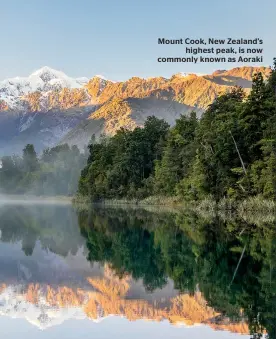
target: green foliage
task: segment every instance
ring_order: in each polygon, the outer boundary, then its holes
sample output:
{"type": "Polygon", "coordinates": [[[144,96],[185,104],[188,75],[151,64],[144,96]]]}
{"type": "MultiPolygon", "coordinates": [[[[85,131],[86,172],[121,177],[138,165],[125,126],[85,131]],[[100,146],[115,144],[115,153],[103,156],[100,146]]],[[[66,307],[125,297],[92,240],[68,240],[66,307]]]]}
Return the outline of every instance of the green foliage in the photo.
{"type": "Polygon", "coordinates": [[[195,138],[195,132],[198,125],[198,121],[194,112],[193,112],[190,117],[183,116],[179,119],[176,120],[176,125],[170,130],[165,147],[164,147],[161,160],[157,161],[156,160],[155,169],[154,188],[157,193],[168,195],[174,195],[175,193],[176,184],[185,177],[187,176],[190,169],[191,162],[195,156],[196,149],[195,138]]]}
{"type": "Polygon", "coordinates": [[[98,142],[92,142],[89,147],[90,153],[88,160],[87,165],[82,172],[79,184],[79,193],[83,195],[89,195],[92,200],[98,200],[103,198],[142,197],[150,195],[150,191],[152,186],[150,178],[154,171],[154,161],[161,157],[164,142],[170,126],[164,121],[150,116],[145,123],[144,128],[136,128],[132,131],[122,129],[117,132],[115,136],[108,139],[104,137],[98,142]]]}
{"type": "Polygon", "coordinates": [[[38,162],[37,155],[35,151],[34,146],[31,144],[27,144],[23,150],[23,167],[25,172],[35,172],[38,168],[38,162]]]}
{"type": "Polygon", "coordinates": [[[0,187],[1,193],[10,194],[27,194],[46,195],[50,196],[57,195],[72,195],[76,193],[80,173],[85,163],[85,155],[80,153],[76,146],[69,147],[68,145],[62,145],[51,148],[45,149],[40,158],[38,158],[33,145],[29,144],[23,149],[23,154],[22,158],[14,156],[7,156],[2,158],[2,166],[0,170],[0,187]]]}
{"type": "Polygon", "coordinates": [[[220,96],[211,104],[198,122],[194,112],[189,116],[181,116],[170,130],[166,123],[153,117],[149,117],[144,128],[136,128],[132,131],[120,130],[111,138],[91,143],[89,148],[90,154],[87,165],[82,172],[79,184],[79,194],[87,196],[92,200],[120,198],[142,199],[152,195],[177,196],[184,200],[201,200],[211,196],[217,202],[225,198],[241,200],[258,194],[270,199],[275,199],[276,193],[276,89],[276,62],[269,78],[265,84],[261,73],[254,74],[252,90],[247,97],[241,88],[235,87],[231,91],[220,96]]]}

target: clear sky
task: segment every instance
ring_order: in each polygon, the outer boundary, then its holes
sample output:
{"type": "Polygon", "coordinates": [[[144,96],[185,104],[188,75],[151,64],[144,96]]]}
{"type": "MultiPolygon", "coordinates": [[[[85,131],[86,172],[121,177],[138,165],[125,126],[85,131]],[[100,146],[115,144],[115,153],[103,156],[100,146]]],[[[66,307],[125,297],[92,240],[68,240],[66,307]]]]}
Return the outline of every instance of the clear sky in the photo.
{"type": "Polygon", "coordinates": [[[0,58],[0,80],[10,77],[27,75],[45,65],[61,70],[71,76],[85,76],[90,77],[96,74],[100,74],[115,80],[123,80],[135,75],[145,77],[162,75],[167,76],[179,72],[193,72],[208,73],[219,68],[232,68],[237,64],[201,64],[197,65],[181,63],[167,64],[156,62],[158,56],[183,56],[182,46],[165,46],[157,44],[157,38],[214,37],[223,38],[227,37],[264,38],[264,65],[270,65],[276,53],[276,0],[270,0],[148,0],[48,0],[0,0],[0,34],[1,39],[0,58]]]}

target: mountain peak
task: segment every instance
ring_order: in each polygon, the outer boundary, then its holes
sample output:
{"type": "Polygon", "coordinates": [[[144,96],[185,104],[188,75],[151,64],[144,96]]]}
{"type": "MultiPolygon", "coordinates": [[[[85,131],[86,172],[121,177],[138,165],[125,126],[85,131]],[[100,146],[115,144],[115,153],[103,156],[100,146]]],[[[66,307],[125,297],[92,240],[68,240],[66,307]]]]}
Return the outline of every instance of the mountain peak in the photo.
{"type": "Polygon", "coordinates": [[[40,68],[32,73],[27,77],[18,77],[7,79],[1,82],[0,83],[0,100],[5,101],[8,106],[12,108],[17,106],[19,98],[36,91],[42,92],[46,92],[54,90],[60,90],[63,88],[81,88],[88,82],[88,78],[72,78],[66,75],[64,72],[53,69],[48,66],[43,66],[45,67],[40,68]]]}
{"type": "Polygon", "coordinates": [[[29,76],[30,78],[34,77],[38,77],[39,78],[44,82],[48,82],[54,79],[69,79],[69,78],[65,73],[51,68],[47,66],[45,66],[35,71],[29,76]]]}
{"type": "Polygon", "coordinates": [[[39,75],[45,73],[51,73],[60,72],[48,66],[44,66],[40,68],[33,72],[31,75],[39,75]]]}
{"type": "Polygon", "coordinates": [[[105,77],[101,75],[96,75],[93,77],[98,78],[99,78],[103,80],[107,80],[106,77],[105,77]]]}
{"type": "Polygon", "coordinates": [[[115,83],[117,82],[109,79],[108,79],[105,77],[101,75],[94,75],[92,79],[92,80],[95,79],[100,79],[100,81],[105,82],[115,83]]]}

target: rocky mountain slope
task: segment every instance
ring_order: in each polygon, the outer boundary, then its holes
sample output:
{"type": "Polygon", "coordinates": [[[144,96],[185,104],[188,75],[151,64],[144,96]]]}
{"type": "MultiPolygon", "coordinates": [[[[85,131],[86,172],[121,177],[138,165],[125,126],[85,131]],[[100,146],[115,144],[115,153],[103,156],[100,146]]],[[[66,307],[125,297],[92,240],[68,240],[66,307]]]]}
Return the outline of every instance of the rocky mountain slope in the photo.
{"type": "Polygon", "coordinates": [[[266,79],[270,72],[270,68],[260,67],[243,67],[230,70],[219,70],[209,75],[185,74],[181,73],[174,75],[169,79],[161,77],[143,79],[135,77],[123,82],[114,82],[97,75],[89,80],[85,78],[74,79],[59,71],[54,70],[48,67],[43,67],[30,75],[29,77],[8,79],[0,82],[0,155],[20,152],[26,143],[34,143],[38,151],[61,142],[76,143],[82,148],[87,144],[93,133],[97,136],[102,133],[113,134],[119,127],[132,128],[142,125],[148,115],[155,115],[165,119],[171,124],[182,114],[186,114],[194,109],[200,116],[209,104],[220,94],[230,90],[234,86],[242,86],[246,92],[250,91],[252,77],[254,73],[261,72],[266,79]]]}
{"type": "Polygon", "coordinates": [[[70,145],[78,145],[82,150],[87,145],[92,135],[98,138],[101,134],[112,135],[120,128],[134,129],[137,126],[143,126],[143,125],[148,116],[154,115],[161,119],[165,119],[169,124],[173,125],[176,119],[180,117],[181,114],[186,114],[194,110],[199,111],[199,110],[184,104],[176,102],[178,101],[157,99],[153,97],[143,98],[134,98],[130,97],[125,99],[115,98],[108,101],[97,110],[89,115],[87,119],[83,121],[66,135],[59,143],[67,143],[70,145]]]}
{"type": "Polygon", "coordinates": [[[94,109],[93,107],[77,107],[73,109],[55,110],[51,110],[46,113],[42,112],[26,112],[28,113],[8,112],[8,111],[0,113],[0,155],[20,154],[25,145],[29,143],[34,144],[37,151],[40,152],[47,147],[53,147],[73,128],[88,117],[94,109]]]}
{"type": "Polygon", "coordinates": [[[210,75],[183,74],[183,73],[176,74],[168,79],[160,77],[144,79],[134,77],[124,82],[118,82],[114,83],[106,80],[102,85],[101,91],[97,91],[98,85],[94,78],[89,81],[86,87],[94,103],[102,104],[113,98],[120,98],[125,99],[131,97],[140,98],[151,97],[155,97],[159,99],[172,100],[202,109],[205,109],[216,97],[219,93],[224,92],[235,86],[240,86],[248,90],[251,88],[251,81],[254,73],[259,72],[263,74],[264,78],[268,77],[270,73],[270,69],[265,67],[243,67],[232,69],[228,71],[223,70],[217,71],[210,75]]]}

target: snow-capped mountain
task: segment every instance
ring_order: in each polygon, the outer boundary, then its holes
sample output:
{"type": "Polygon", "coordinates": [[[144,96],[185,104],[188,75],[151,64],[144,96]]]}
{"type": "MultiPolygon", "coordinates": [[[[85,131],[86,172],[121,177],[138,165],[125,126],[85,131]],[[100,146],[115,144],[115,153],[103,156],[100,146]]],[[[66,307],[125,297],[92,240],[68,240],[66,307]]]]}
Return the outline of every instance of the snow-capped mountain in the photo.
{"type": "Polygon", "coordinates": [[[20,97],[30,93],[38,91],[40,92],[44,92],[56,90],[59,90],[63,88],[82,88],[89,80],[88,78],[84,77],[74,79],[68,76],[64,73],[60,71],[55,70],[46,66],[39,69],[31,74],[27,77],[17,77],[4,80],[0,82],[0,100],[4,100],[10,108],[15,108],[19,101],[20,97]]]}
{"type": "Polygon", "coordinates": [[[0,155],[20,154],[27,143],[33,144],[39,154],[45,147],[51,147],[64,142],[76,145],[83,149],[84,145],[87,145],[92,135],[109,134],[114,134],[119,127],[130,128],[142,126],[147,116],[155,115],[164,119],[171,124],[182,114],[188,114],[192,109],[200,116],[204,111],[217,97],[221,93],[231,90],[235,85],[243,87],[246,94],[250,92],[253,74],[260,72],[266,80],[272,69],[265,67],[239,67],[228,70],[220,70],[208,75],[196,73],[178,73],[168,79],[163,77],[140,78],[135,76],[125,81],[113,82],[98,74],[89,80],[85,78],[71,78],[64,73],[44,66],[27,77],[17,77],[0,82],[0,155]]]}

